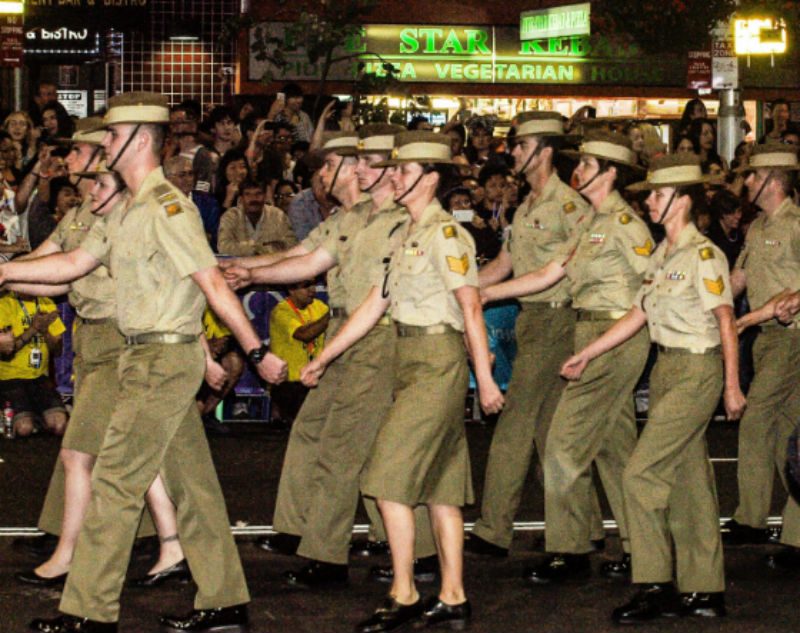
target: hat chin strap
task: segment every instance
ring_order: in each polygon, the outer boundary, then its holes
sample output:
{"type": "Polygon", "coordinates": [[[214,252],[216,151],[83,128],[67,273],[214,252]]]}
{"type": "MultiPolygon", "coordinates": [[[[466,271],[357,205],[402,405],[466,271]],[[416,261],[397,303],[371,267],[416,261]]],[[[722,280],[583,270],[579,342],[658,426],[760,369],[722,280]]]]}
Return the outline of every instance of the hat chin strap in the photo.
{"type": "Polygon", "coordinates": [[[758,191],[752,202],[755,206],[760,196],[763,192],[768,183],[772,180],[774,172],[773,170],[770,170],[767,177],[762,185],[758,191]]]}
{"type": "Polygon", "coordinates": [[[377,185],[382,179],[388,170],[388,166],[383,168],[379,176],[375,179],[371,185],[365,189],[361,190],[365,193],[370,193],[377,185]]]}
{"type": "Polygon", "coordinates": [[[100,206],[92,210],[92,213],[95,214],[99,213],[102,209],[106,207],[116,195],[123,191],[125,187],[118,185],[114,191],[100,204],[100,206]]]}
{"type": "Polygon", "coordinates": [[[107,163],[108,169],[113,169],[124,153],[128,148],[131,143],[138,132],[140,128],[141,124],[137,123],[128,138],[125,142],[115,158],[111,161],[107,163]]]}
{"type": "Polygon", "coordinates": [[[333,189],[336,183],[342,166],[344,162],[344,157],[341,157],[341,160],[338,165],[336,169],[332,180],[327,192],[328,196],[333,196],[333,189]]]}
{"type": "Polygon", "coordinates": [[[537,143],[537,147],[529,156],[521,168],[517,171],[516,175],[519,177],[524,177],[525,172],[533,158],[540,154],[542,147],[541,143],[537,143]]]}
{"type": "Polygon", "coordinates": [[[398,204],[409,194],[417,187],[421,180],[426,174],[424,170],[420,175],[414,182],[409,189],[408,189],[398,198],[394,201],[398,204]]]}
{"type": "Polygon", "coordinates": [[[664,220],[674,201],[677,193],[677,189],[675,189],[672,194],[669,200],[667,205],[659,218],[656,222],[656,224],[663,224],[664,220]]]}
{"type": "MultiPolygon", "coordinates": [[[[80,172],[85,172],[89,171],[89,167],[102,149],[102,146],[95,146],[95,147],[86,163],[80,172]]],[[[75,183],[76,187],[86,176],[78,175],[75,183]]]]}
{"type": "Polygon", "coordinates": [[[582,192],[598,178],[602,174],[608,169],[598,169],[598,172],[593,176],[585,183],[576,189],[577,192],[582,192]]]}

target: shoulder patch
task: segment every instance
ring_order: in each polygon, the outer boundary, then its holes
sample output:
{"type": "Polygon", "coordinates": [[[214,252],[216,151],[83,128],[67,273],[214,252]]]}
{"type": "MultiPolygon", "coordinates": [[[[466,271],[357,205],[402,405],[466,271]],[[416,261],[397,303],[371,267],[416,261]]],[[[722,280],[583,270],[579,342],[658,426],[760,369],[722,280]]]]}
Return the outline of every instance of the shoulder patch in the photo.
{"type": "Polygon", "coordinates": [[[700,256],[702,260],[707,260],[714,259],[715,255],[713,249],[710,247],[704,247],[699,250],[700,256]]]}
{"type": "Polygon", "coordinates": [[[563,205],[563,211],[567,214],[569,214],[575,211],[577,207],[576,206],[574,202],[570,201],[563,205]]]}
{"type": "Polygon", "coordinates": [[[724,290],[725,286],[724,282],[721,276],[718,276],[716,280],[706,279],[708,278],[703,278],[704,285],[707,291],[715,295],[720,296],[724,290]]]}
{"type": "Polygon", "coordinates": [[[444,237],[448,239],[451,238],[455,238],[457,234],[455,226],[451,225],[447,225],[443,227],[443,231],[444,237]]]}
{"type": "Polygon", "coordinates": [[[465,275],[469,269],[469,259],[467,254],[465,254],[460,258],[450,256],[446,256],[447,265],[450,271],[461,275],[465,275]]]}
{"type": "Polygon", "coordinates": [[[153,191],[155,195],[160,197],[162,195],[170,193],[174,193],[172,187],[167,183],[162,183],[154,187],[153,191]]]}
{"type": "Polygon", "coordinates": [[[625,212],[620,215],[619,220],[621,224],[625,225],[629,224],[632,220],[632,218],[630,214],[626,212],[625,212]]]}
{"type": "Polygon", "coordinates": [[[178,201],[163,205],[166,212],[169,217],[182,213],[183,209],[182,205],[178,201]]]}
{"type": "Polygon", "coordinates": [[[651,240],[647,239],[645,243],[641,246],[634,246],[633,249],[636,255],[647,257],[649,257],[653,251],[653,244],[651,240]]]}

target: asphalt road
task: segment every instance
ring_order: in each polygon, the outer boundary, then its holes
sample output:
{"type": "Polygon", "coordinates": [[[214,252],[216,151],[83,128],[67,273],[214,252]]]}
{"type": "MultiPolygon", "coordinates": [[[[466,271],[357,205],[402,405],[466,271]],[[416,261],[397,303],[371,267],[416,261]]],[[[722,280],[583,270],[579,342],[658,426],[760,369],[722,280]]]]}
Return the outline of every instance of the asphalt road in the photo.
{"type": "MultiPolygon", "coordinates": [[[[257,425],[239,426],[233,436],[210,440],[232,522],[242,535],[237,538],[253,599],[251,614],[253,633],[334,633],[351,631],[353,623],[368,616],[384,595],[387,587],[367,580],[368,567],[378,561],[352,561],[349,588],[322,592],[300,591],[283,586],[281,573],[303,564],[301,559],[265,554],[251,544],[255,533],[265,531],[270,524],[286,437],[265,434],[257,425]]],[[[614,629],[609,620],[610,610],[627,598],[631,589],[624,584],[594,576],[590,581],[551,588],[530,588],[519,578],[522,567],[539,558],[537,522],[543,519],[543,494],[531,471],[518,518],[528,529],[518,531],[509,560],[466,559],[466,586],[474,608],[473,630],[477,633],[556,632],[599,632],[614,629]]],[[[13,578],[13,572],[32,566],[32,561],[12,546],[12,531],[34,527],[58,447],[56,438],[46,437],[0,442],[0,611],[0,633],[25,631],[30,618],[56,613],[59,593],[22,587],[13,578]]],[[[769,546],[726,549],[728,618],[720,621],[678,620],[643,626],[640,631],[797,632],[797,575],[769,571],[762,562],[769,546]]],[[[191,608],[193,591],[190,585],[167,586],[148,592],[128,590],[124,591],[121,630],[127,633],[157,631],[157,615],[164,612],[182,612],[191,608]]],[[[722,516],[730,516],[736,504],[736,424],[713,423],[708,434],[717,479],[722,516]]],[[[493,427],[470,423],[468,430],[476,490],[480,499],[485,461],[493,427]]],[[[594,567],[620,551],[612,533],[605,552],[594,555],[594,567]]],[[[133,558],[130,574],[144,573],[151,562],[145,558],[133,558]]],[[[783,501],[779,484],[773,498],[773,515],[778,515],[783,501]]],[[[478,507],[465,510],[467,522],[477,518],[478,507]]],[[[422,585],[423,595],[435,592],[435,587],[422,585]]],[[[365,523],[365,516],[360,512],[356,522],[365,523]]]]}

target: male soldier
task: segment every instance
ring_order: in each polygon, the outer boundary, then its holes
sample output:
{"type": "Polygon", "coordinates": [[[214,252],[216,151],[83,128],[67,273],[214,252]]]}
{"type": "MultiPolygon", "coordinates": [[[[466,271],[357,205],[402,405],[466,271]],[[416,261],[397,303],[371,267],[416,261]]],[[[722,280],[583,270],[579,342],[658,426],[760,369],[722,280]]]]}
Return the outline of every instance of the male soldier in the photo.
{"type": "Polygon", "coordinates": [[[0,281],[60,283],[71,281],[106,263],[115,276],[118,324],[127,344],[119,360],[120,391],[93,473],[93,493],[59,608],[66,614],[50,620],[33,620],[32,629],[53,632],[109,633],[118,631],[119,597],[147,487],[159,472],[178,509],[178,524],[186,557],[198,588],[194,610],[185,617],[164,616],[161,621],[166,631],[244,631],[247,627],[248,591],[194,398],[204,373],[204,355],[199,340],[205,298],[231,329],[261,376],[275,383],[283,379],[286,365],[268,352],[251,327],[238,300],[227,287],[208,246],[197,209],[165,179],[158,162],[169,113],[166,96],[150,93],[130,93],[111,98],[103,126],[107,129],[103,142],[110,166],[121,175],[131,195],[128,203],[94,226],[79,249],[27,262],[12,262],[0,268],[0,281]]]}
{"type": "MultiPolygon", "coordinates": [[[[748,394],[748,404],[739,426],[738,468],[739,504],[723,536],[725,544],[763,543],[767,540],[766,521],[769,512],[775,466],[783,478],[787,441],[800,416],[800,319],[788,317],[789,323],[785,327],[773,319],[763,323],[753,351],[756,372],[748,394]]],[[[744,247],[731,274],[731,284],[735,296],[747,288],[750,306],[759,307],[786,289],[800,289],[800,210],[791,200],[795,170],[800,169],[795,148],[780,143],[755,146],[748,165],[742,169],[749,173],[745,181],[749,200],[763,209],[763,213],[751,224],[744,247]]],[[[791,496],[785,505],[781,542],[789,547],[767,559],[771,567],[796,569],[800,564],[800,508],[791,496]]]]}
{"type": "MultiPolygon", "coordinates": [[[[572,354],[576,313],[571,309],[566,281],[562,280],[550,289],[518,298],[522,308],[516,323],[517,354],[504,408],[496,426],[487,464],[481,515],[465,544],[466,552],[506,558],[513,538],[513,524],[535,443],[541,463],[544,456],[547,434],[554,411],[566,382],[559,377],[560,365],[572,354]]],[[[512,230],[500,254],[479,272],[481,289],[496,284],[512,273],[515,278],[537,270],[549,263],[565,242],[569,240],[582,217],[591,212],[588,204],[579,194],[560,180],[553,166],[553,157],[565,138],[561,116],[554,112],[525,112],[518,115],[516,136],[517,142],[512,152],[517,172],[531,184],[531,192],[515,213],[512,230]]],[[[592,530],[592,540],[604,538],[599,507],[595,497],[596,517],[592,530]]]]}

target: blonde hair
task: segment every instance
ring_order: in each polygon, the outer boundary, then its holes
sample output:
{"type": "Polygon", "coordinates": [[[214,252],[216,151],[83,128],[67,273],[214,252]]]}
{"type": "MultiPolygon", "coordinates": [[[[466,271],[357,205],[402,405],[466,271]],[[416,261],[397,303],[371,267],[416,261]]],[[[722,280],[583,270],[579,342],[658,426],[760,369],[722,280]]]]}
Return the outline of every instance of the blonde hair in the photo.
{"type": "Polygon", "coordinates": [[[3,123],[3,129],[7,131],[9,126],[10,119],[15,116],[19,115],[24,119],[26,123],[28,128],[27,132],[28,136],[32,132],[34,125],[32,120],[30,116],[27,112],[23,111],[15,111],[7,115],[3,123]]]}
{"type": "Polygon", "coordinates": [[[643,160],[649,165],[653,158],[666,153],[666,146],[659,135],[656,127],[649,123],[644,122],[639,124],[639,129],[641,130],[644,143],[643,160]]]}

